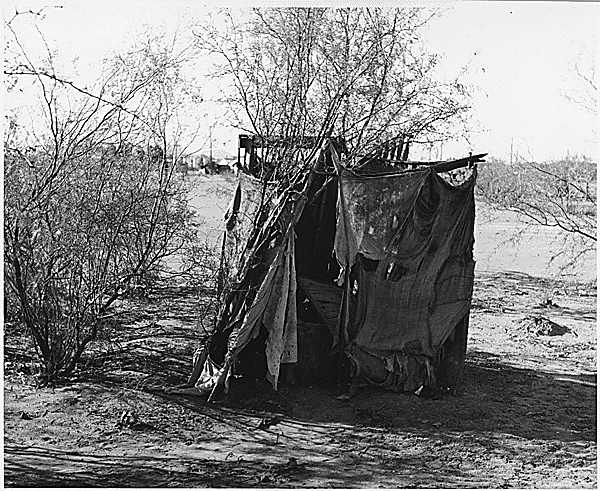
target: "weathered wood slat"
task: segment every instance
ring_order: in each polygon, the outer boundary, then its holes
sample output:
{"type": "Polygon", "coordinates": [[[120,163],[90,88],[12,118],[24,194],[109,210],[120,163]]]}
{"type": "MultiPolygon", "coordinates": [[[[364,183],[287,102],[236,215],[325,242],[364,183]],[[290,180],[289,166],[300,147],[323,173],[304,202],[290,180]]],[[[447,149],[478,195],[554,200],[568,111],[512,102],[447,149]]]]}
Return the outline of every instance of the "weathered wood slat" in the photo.
{"type": "Polygon", "coordinates": [[[484,153],[463,158],[451,161],[434,164],[434,169],[438,172],[443,172],[452,170],[469,165],[477,163],[486,162],[482,159],[488,154],[484,153]]]}
{"type": "Polygon", "coordinates": [[[334,284],[327,284],[318,282],[305,278],[298,277],[298,285],[302,288],[324,322],[334,331],[337,329],[338,320],[338,316],[342,300],[343,289],[334,284]]]}

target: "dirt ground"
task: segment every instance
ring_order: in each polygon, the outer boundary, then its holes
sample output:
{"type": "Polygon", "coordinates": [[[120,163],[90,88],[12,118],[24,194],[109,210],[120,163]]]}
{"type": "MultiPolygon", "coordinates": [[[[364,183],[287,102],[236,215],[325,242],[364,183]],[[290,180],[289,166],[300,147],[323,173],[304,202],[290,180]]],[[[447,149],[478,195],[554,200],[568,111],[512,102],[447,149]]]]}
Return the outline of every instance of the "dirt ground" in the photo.
{"type": "MultiPolygon", "coordinates": [[[[478,219],[476,255],[478,260],[464,381],[460,395],[436,399],[365,389],[349,400],[338,400],[341,389],[334,387],[281,388],[278,392],[238,382],[228,402],[208,405],[202,398],[167,394],[164,390],[185,380],[191,367],[191,356],[204,330],[197,317],[209,313],[204,290],[171,281],[157,286],[146,298],[131,298],[116,307],[111,329],[94,347],[87,364],[72,381],[53,387],[36,387],[29,340],[16,326],[5,326],[4,392],[4,486],[9,487],[268,487],[415,488],[597,488],[596,287],[586,276],[560,277],[540,266],[545,260],[542,253],[521,263],[509,258],[520,256],[506,247],[497,248],[497,223],[478,219]]],[[[231,179],[202,178],[192,201],[207,228],[218,232],[220,215],[227,202],[231,179]]],[[[543,235],[533,233],[533,237],[543,242],[543,235]]]]}

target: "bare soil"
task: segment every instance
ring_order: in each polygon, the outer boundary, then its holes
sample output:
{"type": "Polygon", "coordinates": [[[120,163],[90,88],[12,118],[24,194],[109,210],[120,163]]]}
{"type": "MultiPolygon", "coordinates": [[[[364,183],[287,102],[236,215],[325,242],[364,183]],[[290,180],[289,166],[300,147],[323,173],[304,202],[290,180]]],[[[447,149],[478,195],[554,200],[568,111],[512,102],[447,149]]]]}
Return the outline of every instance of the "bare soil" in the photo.
{"type": "MultiPolygon", "coordinates": [[[[210,291],[171,281],[157,285],[146,298],[131,298],[116,305],[111,328],[89,353],[86,366],[72,379],[52,387],[36,387],[35,360],[29,340],[16,324],[5,322],[4,395],[4,486],[9,487],[185,487],[498,488],[597,488],[596,285],[582,277],[559,278],[552,270],[531,271],[532,263],[506,259],[520,256],[513,250],[495,248],[496,222],[478,221],[477,242],[491,247],[477,250],[478,261],[464,381],[460,395],[432,399],[365,388],[349,400],[337,400],[343,388],[326,386],[298,388],[283,387],[278,391],[237,381],[230,398],[222,404],[207,404],[204,399],[165,393],[166,388],[184,382],[191,368],[191,356],[205,330],[202,321],[211,315],[210,291]]],[[[208,229],[218,231],[231,186],[230,178],[201,178],[192,201],[208,229]]]]}

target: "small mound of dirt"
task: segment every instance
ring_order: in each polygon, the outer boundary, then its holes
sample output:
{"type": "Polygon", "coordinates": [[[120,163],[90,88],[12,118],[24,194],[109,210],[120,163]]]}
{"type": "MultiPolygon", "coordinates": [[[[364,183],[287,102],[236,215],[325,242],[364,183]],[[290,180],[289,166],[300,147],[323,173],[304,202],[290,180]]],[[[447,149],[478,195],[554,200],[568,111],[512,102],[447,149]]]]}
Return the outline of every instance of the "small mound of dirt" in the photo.
{"type": "Polygon", "coordinates": [[[569,328],[558,324],[543,316],[527,316],[519,323],[526,329],[528,333],[538,336],[560,336],[571,332],[569,328]]]}

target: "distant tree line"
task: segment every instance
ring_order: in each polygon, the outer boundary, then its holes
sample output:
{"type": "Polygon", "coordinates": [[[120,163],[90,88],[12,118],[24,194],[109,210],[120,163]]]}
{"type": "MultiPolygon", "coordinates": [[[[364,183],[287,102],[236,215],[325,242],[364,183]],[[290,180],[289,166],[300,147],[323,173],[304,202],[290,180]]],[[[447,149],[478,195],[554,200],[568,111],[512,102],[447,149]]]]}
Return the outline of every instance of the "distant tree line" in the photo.
{"type": "Polygon", "coordinates": [[[527,223],[556,228],[566,232],[563,252],[570,257],[569,264],[574,264],[591,251],[596,251],[597,231],[597,163],[584,156],[574,156],[554,161],[539,163],[519,159],[512,164],[496,159],[491,159],[479,168],[477,190],[478,198],[495,209],[513,211],[527,223]]]}

